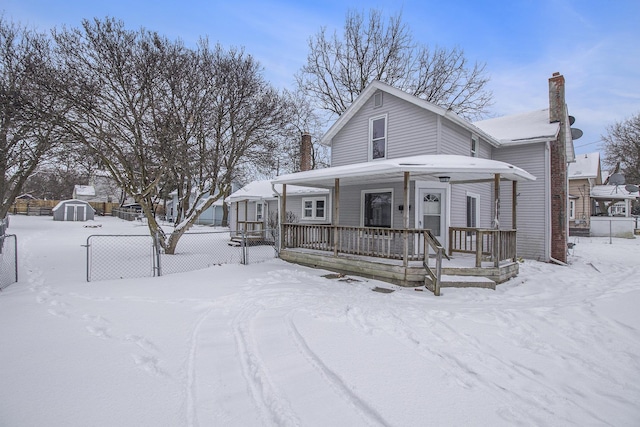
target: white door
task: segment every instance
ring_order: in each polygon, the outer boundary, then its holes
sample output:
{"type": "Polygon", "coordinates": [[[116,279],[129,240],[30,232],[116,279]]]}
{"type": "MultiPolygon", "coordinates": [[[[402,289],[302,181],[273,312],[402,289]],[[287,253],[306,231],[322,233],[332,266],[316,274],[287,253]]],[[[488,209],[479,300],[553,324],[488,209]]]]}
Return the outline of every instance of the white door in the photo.
{"type": "Polygon", "coordinates": [[[446,197],[447,193],[446,189],[440,188],[423,188],[418,190],[418,199],[417,222],[418,228],[429,229],[442,245],[446,247],[446,233],[447,229],[446,222],[446,208],[447,204],[446,197]]]}

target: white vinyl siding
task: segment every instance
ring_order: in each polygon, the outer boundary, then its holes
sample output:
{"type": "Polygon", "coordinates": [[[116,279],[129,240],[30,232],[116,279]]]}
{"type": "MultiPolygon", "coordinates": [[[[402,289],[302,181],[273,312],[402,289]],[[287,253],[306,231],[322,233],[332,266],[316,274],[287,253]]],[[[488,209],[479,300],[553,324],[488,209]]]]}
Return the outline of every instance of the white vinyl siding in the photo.
{"type": "MultiPolygon", "coordinates": [[[[494,149],[494,159],[506,162],[522,168],[536,177],[535,181],[517,183],[517,192],[519,196],[517,200],[517,254],[525,258],[548,261],[550,256],[550,226],[547,222],[550,214],[550,207],[548,199],[549,169],[546,163],[546,143],[535,143],[524,145],[494,149]]],[[[501,206],[510,206],[512,202],[512,188],[511,183],[501,182],[501,206]]],[[[505,209],[501,209],[500,228],[511,228],[511,216],[505,209]]]]}
{"type": "Polygon", "coordinates": [[[436,154],[437,124],[436,115],[426,110],[385,93],[383,107],[374,108],[374,101],[372,96],[367,102],[332,139],[331,162],[332,166],[339,166],[356,163],[367,162],[369,158],[369,120],[374,117],[387,115],[387,129],[386,158],[395,158],[423,154],[436,154]]]}

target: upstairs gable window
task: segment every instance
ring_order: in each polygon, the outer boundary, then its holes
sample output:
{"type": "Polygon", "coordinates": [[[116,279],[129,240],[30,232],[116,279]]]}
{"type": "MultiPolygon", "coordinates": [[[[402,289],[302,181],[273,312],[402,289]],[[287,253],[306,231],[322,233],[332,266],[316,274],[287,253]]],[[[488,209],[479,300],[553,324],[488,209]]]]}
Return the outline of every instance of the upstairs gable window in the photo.
{"type": "Polygon", "coordinates": [[[385,159],[387,147],[386,148],[387,136],[387,116],[385,115],[379,117],[371,118],[369,123],[370,155],[370,160],[385,159]]]}
{"type": "Polygon", "coordinates": [[[478,139],[476,136],[472,136],[471,141],[471,145],[470,156],[473,157],[477,157],[477,153],[478,139]]]}

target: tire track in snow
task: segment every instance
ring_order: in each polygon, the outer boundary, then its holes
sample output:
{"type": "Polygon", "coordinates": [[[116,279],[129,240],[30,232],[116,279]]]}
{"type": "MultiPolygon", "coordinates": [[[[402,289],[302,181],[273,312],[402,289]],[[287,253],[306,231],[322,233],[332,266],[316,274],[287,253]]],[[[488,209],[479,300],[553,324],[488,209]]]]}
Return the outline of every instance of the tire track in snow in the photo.
{"type": "Polygon", "coordinates": [[[196,366],[196,359],[200,330],[205,321],[213,311],[215,307],[212,307],[198,318],[189,338],[189,351],[187,361],[187,375],[185,388],[186,410],[186,421],[188,426],[199,426],[197,417],[196,404],[197,395],[196,390],[197,383],[196,366]]]}
{"type": "Polygon", "coordinates": [[[256,346],[252,339],[251,322],[263,308],[262,306],[249,305],[241,310],[240,314],[235,317],[232,323],[233,332],[238,352],[238,357],[241,364],[243,374],[253,400],[265,424],[283,426],[300,426],[300,421],[292,410],[288,401],[282,397],[270,378],[268,369],[261,359],[256,346]]]}
{"type": "Polygon", "coordinates": [[[292,312],[286,316],[287,323],[289,327],[290,334],[299,350],[303,356],[308,362],[320,375],[328,386],[357,411],[364,420],[370,425],[388,426],[389,424],[380,414],[365,401],[352,391],[350,387],[341,379],[339,375],[332,371],[309,346],[304,338],[295,325],[292,319],[292,312]]]}

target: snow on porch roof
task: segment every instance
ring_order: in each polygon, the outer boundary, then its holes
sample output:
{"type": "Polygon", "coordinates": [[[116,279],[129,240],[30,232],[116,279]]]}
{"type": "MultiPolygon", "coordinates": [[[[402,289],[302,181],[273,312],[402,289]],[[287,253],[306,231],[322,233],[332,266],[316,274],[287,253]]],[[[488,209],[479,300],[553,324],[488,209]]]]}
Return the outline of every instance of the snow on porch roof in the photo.
{"type": "MultiPolygon", "coordinates": [[[[247,200],[256,200],[271,199],[277,196],[274,192],[270,180],[260,180],[256,181],[253,181],[230,195],[226,200],[228,202],[235,202],[247,200]]],[[[314,188],[295,186],[287,188],[287,195],[297,194],[304,195],[319,194],[323,194],[327,193],[327,190],[319,190],[318,188],[314,188]]],[[[281,185],[276,186],[276,190],[281,194],[281,185]]]]}
{"type": "Polygon", "coordinates": [[[450,177],[450,183],[476,181],[488,181],[494,179],[495,174],[499,174],[503,178],[514,181],[529,181],[537,179],[532,175],[520,168],[504,162],[473,157],[454,155],[423,155],[375,161],[288,174],[276,178],[273,182],[279,184],[296,184],[332,188],[336,177],[351,184],[370,182],[389,182],[403,180],[403,172],[410,172],[413,179],[438,181],[440,177],[450,177]]]}

